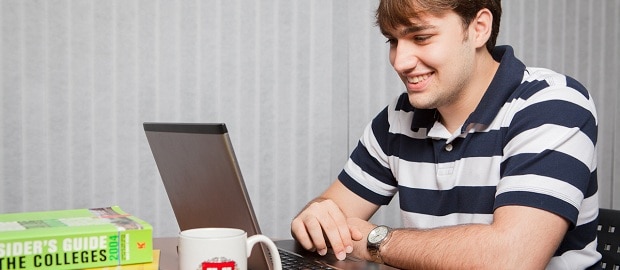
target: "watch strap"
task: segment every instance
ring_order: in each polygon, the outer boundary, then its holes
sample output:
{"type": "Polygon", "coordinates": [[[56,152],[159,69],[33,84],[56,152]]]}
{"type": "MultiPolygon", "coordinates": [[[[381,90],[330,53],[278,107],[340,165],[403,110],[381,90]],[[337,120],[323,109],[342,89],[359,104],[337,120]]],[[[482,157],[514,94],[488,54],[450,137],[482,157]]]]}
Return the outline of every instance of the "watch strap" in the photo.
{"type": "Polygon", "coordinates": [[[389,240],[391,236],[392,232],[393,229],[389,227],[384,225],[380,225],[375,228],[371,232],[380,227],[384,227],[387,228],[387,233],[385,237],[380,241],[376,243],[367,242],[367,249],[373,261],[383,264],[383,260],[381,256],[380,250],[381,246],[389,240]]]}

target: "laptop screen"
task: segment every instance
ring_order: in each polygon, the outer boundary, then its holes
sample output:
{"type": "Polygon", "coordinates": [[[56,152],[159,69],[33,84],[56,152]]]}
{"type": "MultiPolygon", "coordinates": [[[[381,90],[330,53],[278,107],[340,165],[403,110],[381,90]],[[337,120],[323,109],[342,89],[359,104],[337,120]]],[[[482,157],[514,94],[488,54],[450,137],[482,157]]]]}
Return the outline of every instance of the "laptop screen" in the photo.
{"type": "MultiPolygon", "coordinates": [[[[233,149],[225,124],[144,123],[144,127],[149,144],[179,226],[181,230],[208,227],[226,227],[244,229],[250,236],[261,232],[248,195],[233,149]]],[[[260,245],[256,245],[248,261],[249,269],[267,269],[268,259],[265,248],[260,245]]]]}

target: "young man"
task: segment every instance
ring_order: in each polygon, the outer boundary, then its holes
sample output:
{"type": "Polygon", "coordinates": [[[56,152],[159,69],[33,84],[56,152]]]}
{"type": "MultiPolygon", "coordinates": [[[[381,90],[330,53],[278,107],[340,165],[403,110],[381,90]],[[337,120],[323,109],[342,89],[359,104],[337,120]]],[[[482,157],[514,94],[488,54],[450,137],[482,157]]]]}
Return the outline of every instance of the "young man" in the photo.
{"type": "Polygon", "coordinates": [[[495,46],[501,13],[500,0],[381,0],[377,12],[377,23],[390,45],[389,60],[407,88],[405,92],[377,116],[368,126],[338,179],[321,195],[306,206],[291,224],[292,235],[306,248],[325,255],[329,244],[341,260],[348,254],[401,268],[485,269],[584,269],[597,267],[601,256],[596,250],[596,233],[598,209],[596,166],[597,119],[593,102],[585,88],[573,79],[546,69],[527,67],[515,58],[511,46],[495,46]],[[397,192],[400,200],[403,228],[389,228],[372,224],[367,221],[381,205],[386,205],[397,192]]]}

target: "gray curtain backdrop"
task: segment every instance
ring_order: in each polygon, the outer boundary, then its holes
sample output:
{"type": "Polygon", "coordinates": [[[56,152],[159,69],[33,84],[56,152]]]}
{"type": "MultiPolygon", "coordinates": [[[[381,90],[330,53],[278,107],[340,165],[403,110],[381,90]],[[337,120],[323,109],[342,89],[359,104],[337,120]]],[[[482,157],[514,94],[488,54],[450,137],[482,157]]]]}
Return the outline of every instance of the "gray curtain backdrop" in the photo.
{"type": "MultiPolygon", "coordinates": [[[[346,1],[164,0],[69,1],[65,0],[0,0],[0,213],[97,207],[115,204],[153,224],[156,236],[176,236],[178,228],[142,129],[144,121],[199,122],[226,122],[263,232],[272,237],[289,237],[289,222],[306,202],[324,190],[336,177],[365,126],[377,112],[404,89],[386,59],[388,47],[372,21],[377,0],[350,0],[346,1]]],[[[503,2],[504,14],[498,44],[513,44],[517,55],[528,65],[547,67],[575,77],[590,90],[598,105],[599,133],[599,189],[601,206],[620,209],[620,123],[618,86],[620,82],[620,1],[540,0],[512,0],[503,2]]],[[[399,216],[396,201],[373,217],[375,222],[399,226],[399,216]]]]}

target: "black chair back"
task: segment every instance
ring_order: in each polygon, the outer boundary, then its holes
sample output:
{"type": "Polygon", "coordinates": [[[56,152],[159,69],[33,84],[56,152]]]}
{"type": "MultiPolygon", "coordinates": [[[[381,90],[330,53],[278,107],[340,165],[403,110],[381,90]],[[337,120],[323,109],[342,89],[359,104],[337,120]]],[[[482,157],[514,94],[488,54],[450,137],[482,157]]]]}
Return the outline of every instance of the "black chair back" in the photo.
{"type": "Polygon", "coordinates": [[[599,209],[599,222],[597,235],[598,241],[597,249],[602,255],[601,266],[602,264],[603,269],[612,269],[616,270],[620,269],[620,211],[609,209],[599,209]]]}

